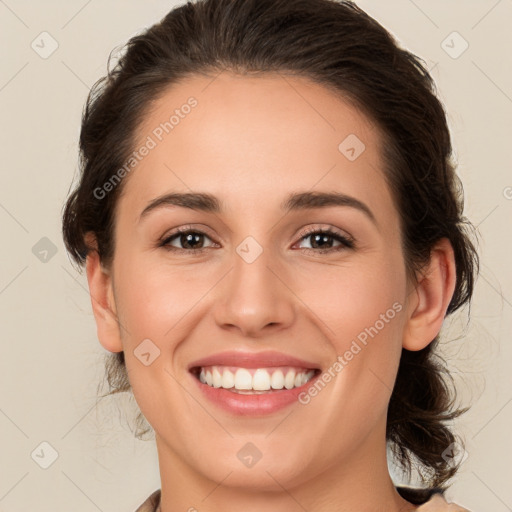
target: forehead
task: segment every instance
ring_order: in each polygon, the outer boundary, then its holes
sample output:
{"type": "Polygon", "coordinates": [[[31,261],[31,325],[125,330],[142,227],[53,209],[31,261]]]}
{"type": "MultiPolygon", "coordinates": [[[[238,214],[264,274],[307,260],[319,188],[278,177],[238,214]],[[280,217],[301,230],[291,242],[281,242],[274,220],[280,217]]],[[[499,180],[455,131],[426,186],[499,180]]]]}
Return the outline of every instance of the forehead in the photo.
{"type": "Polygon", "coordinates": [[[336,190],[356,197],[378,210],[393,209],[393,204],[384,179],[380,133],[370,120],[341,96],[306,78],[275,73],[256,76],[239,75],[223,72],[216,76],[192,76],[170,87],[148,108],[137,132],[136,152],[144,146],[149,148],[130,173],[121,198],[131,212],[141,211],[149,200],[168,192],[203,191],[218,196],[229,208],[246,210],[252,205],[260,207],[278,205],[291,190],[336,190]]]}

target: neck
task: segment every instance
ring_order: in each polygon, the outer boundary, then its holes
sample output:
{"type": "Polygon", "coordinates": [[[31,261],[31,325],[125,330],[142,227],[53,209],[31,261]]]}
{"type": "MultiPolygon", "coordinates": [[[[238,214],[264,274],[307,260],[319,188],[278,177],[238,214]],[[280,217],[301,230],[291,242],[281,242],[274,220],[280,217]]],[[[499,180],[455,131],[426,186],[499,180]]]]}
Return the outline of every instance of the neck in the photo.
{"type": "Polygon", "coordinates": [[[316,512],[352,512],[356,510],[360,512],[411,512],[418,509],[398,494],[389,474],[387,463],[385,436],[379,430],[349,457],[309,478],[306,469],[302,467],[302,480],[277,481],[268,470],[268,487],[243,487],[230,485],[230,475],[234,472],[228,468],[220,474],[218,480],[214,481],[197,472],[189,463],[174,452],[157,435],[157,441],[162,487],[160,512],[176,512],[180,511],[201,512],[225,512],[225,510],[244,510],[244,512],[259,512],[264,509],[274,512],[316,512]]]}

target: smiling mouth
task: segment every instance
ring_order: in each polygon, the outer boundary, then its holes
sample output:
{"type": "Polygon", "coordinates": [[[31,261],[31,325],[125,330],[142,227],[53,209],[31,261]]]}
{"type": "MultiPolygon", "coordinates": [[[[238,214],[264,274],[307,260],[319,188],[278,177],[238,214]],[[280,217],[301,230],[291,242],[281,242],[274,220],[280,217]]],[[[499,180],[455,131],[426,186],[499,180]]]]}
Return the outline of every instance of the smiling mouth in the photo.
{"type": "Polygon", "coordinates": [[[276,392],[302,387],[320,373],[320,369],[311,369],[289,366],[257,368],[247,368],[232,366],[215,365],[203,367],[194,367],[190,369],[191,373],[202,383],[213,388],[221,388],[238,394],[260,394],[276,392]]]}

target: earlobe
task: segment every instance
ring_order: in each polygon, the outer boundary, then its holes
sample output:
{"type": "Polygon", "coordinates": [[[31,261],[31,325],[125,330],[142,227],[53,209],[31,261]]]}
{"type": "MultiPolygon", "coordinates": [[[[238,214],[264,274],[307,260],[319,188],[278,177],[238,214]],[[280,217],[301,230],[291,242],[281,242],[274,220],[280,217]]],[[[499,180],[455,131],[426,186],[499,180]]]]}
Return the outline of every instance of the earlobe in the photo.
{"type": "Polygon", "coordinates": [[[447,310],[455,289],[456,279],[456,270],[454,253],[450,242],[446,237],[436,243],[431,252],[430,260],[419,278],[416,286],[412,293],[413,297],[409,304],[408,318],[404,329],[403,348],[413,351],[421,350],[431,343],[440,332],[447,310]]]}
{"type": "MultiPolygon", "coordinates": [[[[96,249],[90,249],[87,255],[86,262],[86,270],[92,307],[97,327],[97,332],[98,338],[102,346],[107,350],[111,352],[120,352],[123,350],[113,291],[112,279],[109,273],[102,267],[99,255],[96,249]]],[[[88,247],[95,247],[95,242],[89,234],[88,239],[89,240],[88,247]]]]}

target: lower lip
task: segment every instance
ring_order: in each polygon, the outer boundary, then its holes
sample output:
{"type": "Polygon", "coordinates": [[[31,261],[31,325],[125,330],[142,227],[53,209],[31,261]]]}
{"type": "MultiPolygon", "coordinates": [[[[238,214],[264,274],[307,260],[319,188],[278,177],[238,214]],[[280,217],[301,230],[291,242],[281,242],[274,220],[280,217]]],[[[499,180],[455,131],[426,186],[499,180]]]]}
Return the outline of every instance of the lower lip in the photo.
{"type": "Polygon", "coordinates": [[[221,388],[215,388],[203,383],[191,373],[192,377],[205,397],[223,409],[233,414],[250,416],[271,414],[284,408],[294,403],[298,403],[298,396],[309,388],[314,382],[320,374],[314,376],[306,383],[299,387],[288,390],[286,389],[260,394],[240,394],[221,388]]]}

